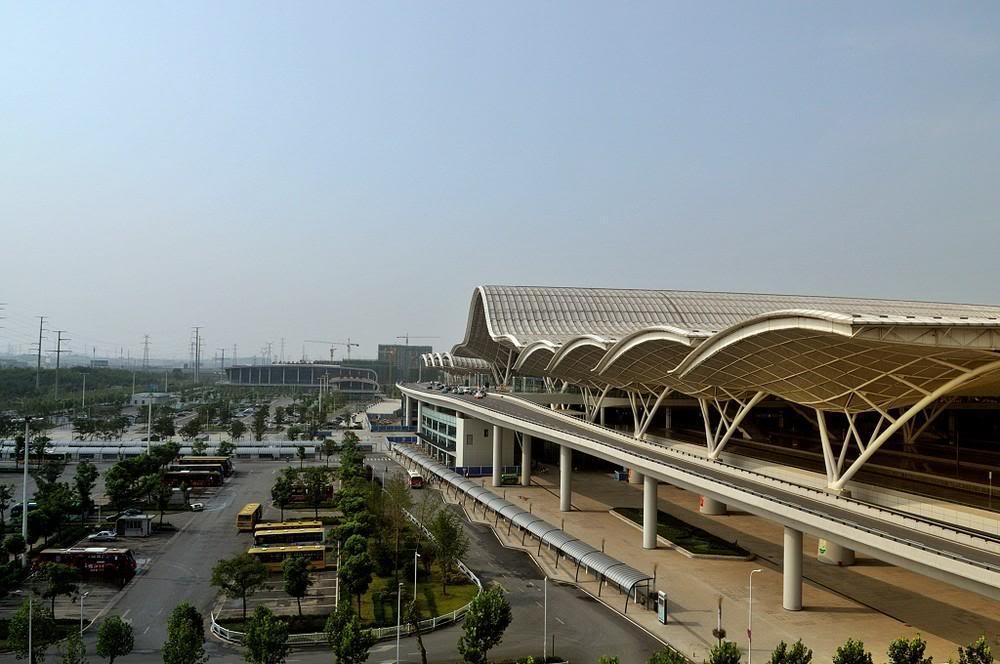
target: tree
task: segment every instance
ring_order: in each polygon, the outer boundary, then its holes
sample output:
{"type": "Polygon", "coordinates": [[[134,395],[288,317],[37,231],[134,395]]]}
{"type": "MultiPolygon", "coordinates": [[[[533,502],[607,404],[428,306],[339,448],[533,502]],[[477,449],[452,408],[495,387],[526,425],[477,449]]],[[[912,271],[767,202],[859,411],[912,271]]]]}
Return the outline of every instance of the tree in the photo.
{"type": "Polygon", "coordinates": [[[254,556],[244,553],[220,561],[214,566],[212,574],[211,585],[218,587],[230,598],[242,600],[244,622],[246,619],[246,599],[263,585],[267,579],[268,573],[264,564],[254,556]]]}
{"type": "Polygon", "coordinates": [[[331,438],[325,438],[322,444],[322,452],[326,460],[326,464],[329,468],[329,462],[330,458],[336,451],[336,442],[331,438]]]}
{"type": "Polygon", "coordinates": [[[44,518],[47,527],[46,534],[50,534],[54,530],[61,535],[61,529],[66,517],[73,508],[74,494],[68,483],[62,482],[57,482],[47,486],[44,490],[40,488],[36,493],[36,499],[38,506],[38,510],[44,518]]]}
{"type": "Polygon", "coordinates": [[[154,420],[151,429],[153,434],[159,436],[161,440],[169,438],[177,434],[173,415],[169,414],[163,414],[154,420]]]}
{"type": "MultiPolygon", "coordinates": [[[[44,661],[44,654],[48,647],[58,639],[55,621],[50,610],[42,604],[36,601],[31,603],[31,651],[29,664],[39,664],[44,661]]],[[[8,627],[8,642],[18,659],[28,658],[29,606],[29,600],[25,599],[18,610],[10,619],[8,627]]]]}
{"type": "Polygon", "coordinates": [[[455,564],[466,552],[468,548],[468,538],[453,512],[443,509],[437,512],[430,524],[429,529],[433,537],[432,545],[435,557],[442,575],[442,588],[443,594],[447,595],[447,581],[455,564]]]}
{"type": "Polygon", "coordinates": [[[242,420],[234,419],[230,422],[229,429],[229,433],[233,440],[241,440],[246,431],[246,426],[242,420]]]}
{"type": "Polygon", "coordinates": [[[86,664],[87,660],[86,655],[86,649],[78,630],[70,630],[65,642],[61,664],[86,664]]]}
{"type": "Polygon", "coordinates": [[[276,479],[271,490],[271,494],[274,505],[278,507],[281,513],[280,520],[284,522],[284,509],[290,504],[293,493],[294,478],[291,473],[283,472],[276,479]]]}
{"type": "Polygon", "coordinates": [[[5,515],[13,500],[14,494],[14,489],[13,485],[8,485],[4,484],[0,486],[0,532],[2,532],[5,521],[5,515]]]}
{"type": "Polygon", "coordinates": [[[361,613],[361,601],[370,584],[373,571],[373,564],[366,550],[356,555],[349,556],[342,560],[338,574],[341,583],[347,594],[357,596],[358,612],[361,613]]]}
{"type": "Polygon", "coordinates": [[[367,661],[370,648],[375,644],[376,638],[370,630],[362,629],[358,616],[354,613],[348,603],[334,609],[327,620],[325,628],[326,638],[334,653],[336,664],[362,664],[367,661]]]}
{"type": "Polygon", "coordinates": [[[107,664],[113,664],[117,657],[126,656],[132,651],[134,644],[134,635],[131,625],[118,616],[111,616],[102,623],[98,631],[96,652],[100,656],[109,660],[107,664]]]}
{"type": "Polygon", "coordinates": [[[276,426],[281,427],[285,422],[285,408],[281,406],[277,406],[275,409],[274,422],[276,426]]]}
{"type": "Polygon", "coordinates": [[[285,592],[296,599],[298,608],[298,615],[302,617],[301,598],[305,596],[313,582],[309,572],[309,561],[303,557],[287,557],[282,564],[282,573],[285,592]]]}
{"type": "Polygon", "coordinates": [[[318,520],[318,510],[326,498],[329,486],[328,473],[327,469],[323,467],[312,467],[303,471],[306,496],[309,504],[314,507],[314,516],[318,520]]]}
{"type": "Polygon", "coordinates": [[[494,586],[476,596],[471,602],[463,624],[463,633],[458,642],[458,650],[463,656],[464,661],[475,664],[485,663],[488,651],[501,642],[504,632],[511,622],[512,615],[510,606],[500,587],[494,586]]]}
{"type": "Polygon", "coordinates": [[[993,664],[994,660],[989,644],[984,636],[980,636],[976,641],[963,648],[960,646],[958,650],[959,658],[959,664],[993,664]]]}
{"type": "Polygon", "coordinates": [[[198,436],[202,432],[203,423],[200,416],[195,416],[186,422],[181,428],[179,432],[182,437],[186,440],[191,440],[198,436]]]}
{"type": "Polygon", "coordinates": [[[420,627],[420,617],[417,607],[416,598],[408,606],[405,621],[410,626],[415,636],[421,655],[421,664],[427,664],[427,655],[425,647],[422,640],[422,631],[420,627]]]}
{"type": "Polygon", "coordinates": [[[708,664],[739,664],[741,658],[741,654],[736,643],[729,641],[723,641],[722,643],[712,647],[709,655],[708,664]]]}
{"type": "Polygon", "coordinates": [[[246,660],[252,664],[282,664],[288,652],[288,628],[286,623],[278,618],[267,608],[259,605],[246,623],[243,643],[246,648],[246,660]]]}
{"type": "Polygon", "coordinates": [[[899,638],[890,643],[887,653],[889,660],[889,664],[932,664],[932,657],[924,657],[926,646],[926,642],[917,635],[913,639],[899,638]]]}
{"type": "Polygon", "coordinates": [[[873,664],[873,660],[871,654],[865,650],[863,641],[851,639],[848,639],[845,643],[837,648],[833,658],[833,664],[873,664]]]}
{"type": "Polygon", "coordinates": [[[251,428],[256,441],[261,441],[267,429],[267,417],[269,413],[269,406],[260,406],[255,411],[251,428]]]}
{"type": "Polygon", "coordinates": [[[687,664],[687,659],[677,651],[673,649],[665,649],[653,654],[647,661],[647,664],[687,664]]]}
{"type": "Polygon", "coordinates": [[[207,451],[208,445],[206,441],[202,440],[196,440],[192,445],[192,456],[207,456],[207,451]]]}
{"type": "Polygon", "coordinates": [[[223,456],[228,457],[233,455],[235,451],[236,446],[232,441],[226,440],[221,440],[218,446],[217,452],[219,456],[223,456]]]}
{"type": "Polygon", "coordinates": [[[305,447],[300,445],[296,447],[296,455],[300,462],[300,469],[302,469],[304,460],[306,456],[305,447]]]}
{"type": "Polygon", "coordinates": [[[26,543],[22,535],[17,533],[7,535],[3,542],[3,549],[9,554],[16,556],[23,554],[26,550],[26,543]]]}
{"type": "MultiPolygon", "coordinates": [[[[405,531],[408,521],[405,513],[412,508],[412,495],[407,482],[397,475],[387,480],[384,493],[385,503],[384,519],[393,538],[394,551],[393,566],[394,581],[398,583],[398,576],[400,545],[401,536],[405,531]]],[[[464,554],[464,550],[460,555],[464,554]]]]}
{"type": "Polygon", "coordinates": [[[813,656],[813,651],[805,647],[800,639],[789,647],[782,639],[772,653],[770,658],[768,664],[810,664],[813,656]]]}
{"type": "Polygon", "coordinates": [[[162,526],[165,512],[169,507],[173,492],[165,477],[165,471],[161,470],[157,475],[150,477],[155,477],[155,484],[152,495],[153,501],[159,511],[159,525],[162,526]]]}
{"type": "Polygon", "coordinates": [[[190,604],[183,602],[173,609],[168,619],[167,626],[167,639],[162,648],[162,653],[164,664],[204,664],[209,659],[204,650],[204,621],[202,615],[190,604]]]}
{"type": "Polygon", "coordinates": [[[80,576],[77,569],[60,563],[44,563],[38,571],[38,579],[45,585],[41,594],[43,598],[51,599],[50,610],[54,613],[54,605],[56,597],[60,595],[72,595],[78,592],[77,582],[80,576]]]}
{"type": "Polygon", "coordinates": [[[74,484],[77,501],[80,507],[81,523],[88,513],[93,509],[94,503],[92,496],[92,492],[96,484],[99,472],[96,466],[88,461],[81,461],[78,466],[74,478],[74,484]]]}

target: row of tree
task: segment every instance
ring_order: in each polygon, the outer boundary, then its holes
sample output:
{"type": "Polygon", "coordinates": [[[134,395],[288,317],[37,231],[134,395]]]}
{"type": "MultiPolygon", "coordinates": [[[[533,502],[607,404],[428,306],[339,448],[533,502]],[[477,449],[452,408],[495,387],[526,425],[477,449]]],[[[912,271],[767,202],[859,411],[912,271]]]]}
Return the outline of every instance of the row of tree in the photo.
{"type": "MultiPolygon", "coordinates": [[[[926,655],[926,642],[918,635],[911,639],[899,638],[891,642],[887,650],[888,664],[932,664],[932,657],[926,655]]],[[[768,664],[811,664],[814,653],[799,640],[791,645],[782,640],[771,653],[768,664]]],[[[873,664],[873,657],[861,640],[849,639],[838,648],[832,658],[833,664],[873,664]]],[[[959,647],[957,664],[992,664],[994,660],[991,649],[984,635],[966,647],[959,647]]],[[[707,664],[740,664],[741,653],[736,643],[729,641],[723,641],[711,649],[707,664]]],[[[688,659],[675,650],[664,650],[648,659],[648,664],[687,664],[688,659]]],[[[601,657],[600,664],[618,664],[618,657],[601,657]]]]}

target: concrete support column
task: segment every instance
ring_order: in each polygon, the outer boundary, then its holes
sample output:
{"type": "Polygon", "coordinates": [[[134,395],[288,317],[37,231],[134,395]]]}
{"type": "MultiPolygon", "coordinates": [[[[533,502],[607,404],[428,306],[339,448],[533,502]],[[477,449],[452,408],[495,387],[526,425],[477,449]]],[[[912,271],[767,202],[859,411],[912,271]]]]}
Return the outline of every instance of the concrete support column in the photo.
{"type": "Polygon", "coordinates": [[[605,414],[606,408],[602,406],[599,410],[599,423],[601,426],[605,426],[605,414]]]}
{"type": "Polygon", "coordinates": [[[637,485],[643,483],[643,475],[635,469],[629,468],[627,476],[628,476],[628,483],[637,485]]]}
{"type": "Polygon", "coordinates": [[[819,539],[818,543],[817,560],[822,563],[840,566],[849,566],[854,564],[855,560],[855,553],[853,550],[828,540],[823,539],[819,539]]]}
{"type": "Polygon", "coordinates": [[[527,434],[522,434],[521,465],[521,478],[520,482],[522,486],[529,486],[531,478],[531,459],[532,437],[527,434]]]}
{"type": "Polygon", "coordinates": [[[501,486],[501,474],[502,458],[501,454],[502,448],[502,441],[503,429],[496,425],[493,426],[492,449],[492,486],[497,487],[501,486]]]}
{"type": "Polygon", "coordinates": [[[657,548],[657,487],[658,483],[656,479],[646,474],[643,484],[643,549],[653,549],[657,548]]]}
{"type": "Polygon", "coordinates": [[[571,511],[571,484],[572,462],[572,451],[570,447],[562,444],[560,451],[560,511],[566,512],[571,511]]]}
{"type": "Polygon", "coordinates": [[[668,431],[672,429],[672,410],[669,406],[664,408],[665,418],[665,427],[668,431]]]}
{"type": "Polygon", "coordinates": [[[723,515],[727,514],[727,506],[722,502],[707,496],[700,497],[699,510],[702,514],[711,515],[723,515]]]}
{"type": "Polygon", "coordinates": [[[790,611],[798,611],[802,609],[802,532],[786,526],[784,530],[783,575],[783,608],[790,611]]]}
{"type": "Polygon", "coordinates": [[[403,395],[403,412],[404,416],[403,425],[408,426],[411,424],[412,416],[413,399],[406,395],[403,395]]]}

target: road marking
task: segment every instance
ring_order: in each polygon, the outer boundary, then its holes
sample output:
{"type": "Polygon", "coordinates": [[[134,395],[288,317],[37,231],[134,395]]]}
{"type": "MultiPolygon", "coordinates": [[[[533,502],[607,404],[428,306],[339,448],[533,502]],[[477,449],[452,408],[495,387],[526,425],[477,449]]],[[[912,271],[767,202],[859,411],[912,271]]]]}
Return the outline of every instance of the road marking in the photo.
{"type": "Polygon", "coordinates": [[[143,632],[143,636],[144,635],[149,631],[150,627],[151,626],[147,626],[143,632]]]}
{"type": "MultiPolygon", "coordinates": [[[[130,611],[130,609],[126,609],[122,615],[121,616],[122,620],[123,618],[124,620],[130,611]]],[[[30,505],[29,506],[30,508],[30,505]]]]}
{"type": "Polygon", "coordinates": [[[566,624],[561,618],[557,617],[555,617],[555,620],[562,625],[564,625],[566,624]]]}
{"type": "Polygon", "coordinates": [[[536,604],[539,608],[543,608],[544,610],[544,607],[542,603],[536,600],[536,604]]]}

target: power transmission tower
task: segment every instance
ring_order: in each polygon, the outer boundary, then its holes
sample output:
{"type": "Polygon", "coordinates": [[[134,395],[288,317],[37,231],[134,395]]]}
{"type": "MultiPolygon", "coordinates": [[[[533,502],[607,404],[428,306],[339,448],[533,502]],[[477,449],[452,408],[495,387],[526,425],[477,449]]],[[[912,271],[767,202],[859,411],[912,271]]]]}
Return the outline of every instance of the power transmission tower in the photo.
{"type": "Polygon", "coordinates": [[[144,335],[143,348],[143,355],[142,366],[143,370],[148,369],[149,363],[149,334],[144,335]]]}
{"type": "Polygon", "coordinates": [[[233,344],[232,350],[232,354],[231,363],[235,365],[237,361],[237,344],[233,344]]]}
{"type": "Polygon", "coordinates": [[[40,389],[40,375],[41,365],[42,347],[43,333],[44,329],[43,327],[46,316],[37,316],[40,320],[39,327],[39,339],[37,345],[36,383],[36,390],[40,389]]]}
{"type": "Polygon", "coordinates": [[[200,383],[200,368],[202,341],[200,335],[201,326],[194,326],[194,332],[195,336],[194,343],[194,380],[196,383],[200,383]]]}
{"type": "Polygon", "coordinates": [[[280,351],[279,362],[284,363],[285,357],[285,339],[283,336],[280,340],[280,351]]]}
{"type": "Polygon", "coordinates": [[[225,360],[225,353],[226,349],[224,348],[218,348],[217,350],[221,352],[220,361],[220,369],[224,370],[225,366],[224,364],[225,360]]]}
{"type": "Polygon", "coordinates": [[[65,330],[56,330],[57,336],[57,348],[49,351],[55,353],[56,357],[56,361],[54,387],[54,399],[58,400],[59,379],[60,359],[62,353],[70,352],[69,351],[62,349],[62,342],[71,340],[62,336],[65,330]]]}
{"type": "Polygon", "coordinates": [[[272,342],[266,342],[266,350],[267,364],[272,364],[272,342]]]}

